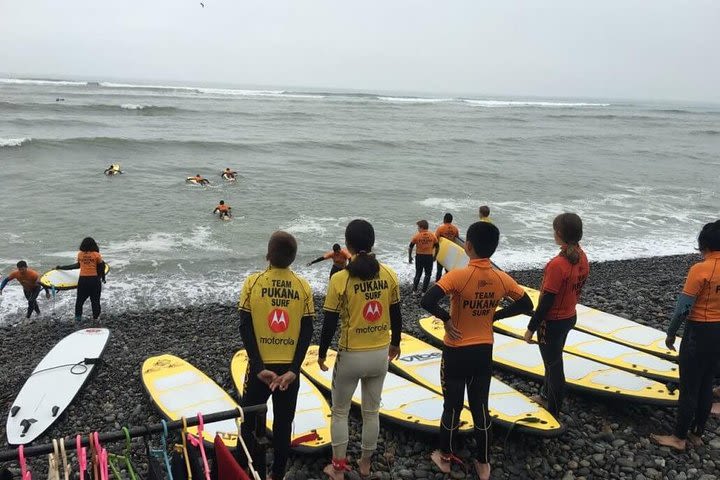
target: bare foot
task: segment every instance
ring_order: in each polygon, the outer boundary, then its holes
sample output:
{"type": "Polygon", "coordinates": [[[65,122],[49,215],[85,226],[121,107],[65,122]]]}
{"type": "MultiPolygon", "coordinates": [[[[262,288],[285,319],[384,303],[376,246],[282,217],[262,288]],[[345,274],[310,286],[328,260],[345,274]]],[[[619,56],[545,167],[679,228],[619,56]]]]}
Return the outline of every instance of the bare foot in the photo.
{"type": "Polygon", "coordinates": [[[335,469],[332,464],[328,464],[325,468],[324,466],[323,472],[332,480],[344,480],[344,471],[340,471],[336,470],[335,469]]]}
{"type": "Polygon", "coordinates": [[[720,416],[720,402],[712,403],[711,414],[720,416]]]}
{"type": "Polygon", "coordinates": [[[368,477],[370,474],[372,462],[371,458],[367,458],[367,459],[360,458],[358,461],[358,467],[359,473],[361,477],[368,477]]]}
{"type": "Polygon", "coordinates": [[[684,452],[686,447],[686,441],[678,438],[673,435],[661,435],[651,434],[650,439],[657,444],[661,446],[665,446],[670,447],[678,451],[684,452]]]}
{"type": "Polygon", "coordinates": [[[491,468],[489,463],[481,463],[475,459],[473,461],[475,469],[477,475],[480,480],[490,480],[490,474],[491,468]]]}
{"type": "Polygon", "coordinates": [[[687,441],[694,447],[699,447],[704,445],[704,443],[701,437],[696,435],[692,433],[688,433],[687,437],[687,441]]]}
{"type": "Polygon", "coordinates": [[[451,469],[451,465],[450,461],[443,459],[442,451],[436,450],[431,453],[431,459],[439,469],[443,473],[450,473],[451,469]]]}

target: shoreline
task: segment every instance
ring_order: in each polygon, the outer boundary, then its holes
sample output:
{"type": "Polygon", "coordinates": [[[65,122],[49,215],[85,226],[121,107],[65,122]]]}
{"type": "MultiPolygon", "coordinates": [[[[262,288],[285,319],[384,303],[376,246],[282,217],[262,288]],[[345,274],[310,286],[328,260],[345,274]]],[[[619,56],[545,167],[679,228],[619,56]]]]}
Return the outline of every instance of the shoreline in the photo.
{"type": "MultiPolygon", "coordinates": [[[[674,422],[675,408],[661,408],[578,394],[570,391],[560,421],[567,426],[566,432],[557,439],[541,439],[495,427],[492,448],[493,478],[588,478],[675,479],[700,478],[710,480],[720,466],[720,423],[716,417],[708,422],[704,446],[680,455],[649,443],[648,434],[669,432],[674,422]]],[[[236,399],[229,368],[232,355],[242,346],[237,329],[238,317],[233,303],[173,308],[143,312],[106,313],[102,324],[112,332],[100,366],[73,402],[50,429],[35,441],[38,445],[52,438],[90,432],[91,428],[103,431],[118,429],[122,426],[159,422],[160,416],[151,404],[140,379],[140,366],[146,357],[163,353],[171,353],[185,359],[203,371],[236,399]]],[[[690,265],[699,259],[697,254],[591,263],[591,273],[581,299],[583,304],[661,329],[665,328],[690,265]]],[[[35,366],[56,342],[78,328],[70,316],[55,322],[42,317],[0,326],[2,336],[0,396],[5,412],[35,366]]],[[[405,430],[383,423],[374,468],[384,478],[444,478],[433,467],[429,457],[436,436],[405,430]]],[[[322,478],[321,470],[331,456],[329,450],[322,456],[293,454],[288,465],[288,480],[322,478]]],[[[418,297],[409,294],[410,287],[404,283],[401,288],[404,331],[427,340],[417,325],[417,319],[428,315],[418,306],[418,297]]],[[[540,384],[494,367],[494,374],[526,395],[537,394],[540,384]]],[[[359,451],[359,411],[352,409],[349,457],[357,458],[359,451]]],[[[543,271],[535,269],[510,272],[517,281],[531,287],[538,286],[543,271]]],[[[134,465],[142,471],[146,468],[141,439],[133,442],[134,465]]],[[[35,474],[47,471],[46,459],[36,458],[29,463],[35,474]]],[[[5,425],[0,424],[0,448],[6,449],[5,425]]],[[[321,311],[323,295],[315,292],[316,309],[321,311]]],[[[123,446],[110,444],[109,451],[120,452],[123,446]]],[[[320,321],[314,331],[314,343],[319,339],[320,321]]],[[[468,453],[464,447],[459,453],[466,458],[468,453]]],[[[453,478],[465,478],[454,470],[453,478]]],[[[86,319],[81,327],[91,326],[86,319]]]]}

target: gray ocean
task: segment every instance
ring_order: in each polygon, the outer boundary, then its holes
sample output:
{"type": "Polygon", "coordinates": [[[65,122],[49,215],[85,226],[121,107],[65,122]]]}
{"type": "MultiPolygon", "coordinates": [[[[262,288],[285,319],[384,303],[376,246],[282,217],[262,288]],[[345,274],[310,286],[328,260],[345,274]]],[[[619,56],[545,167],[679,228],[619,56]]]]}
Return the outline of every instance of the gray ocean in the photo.
{"type": "MultiPolygon", "coordinates": [[[[102,297],[105,310],[136,310],[235,301],[247,272],[263,267],[267,239],[272,230],[286,229],[300,240],[296,268],[319,291],[325,288],[329,264],[304,265],[342,240],[346,223],[361,216],[375,224],[379,259],[396,268],[401,279],[410,280],[414,267],[407,264],[407,247],[418,219],[427,219],[433,228],[451,211],[462,231],[477,218],[478,205],[487,204],[502,235],[495,262],[507,269],[542,266],[555,252],[551,224],[554,215],[568,210],[581,214],[585,224],[584,245],[591,262],[692,252],[701,225],[720,216],[720,106],[588,99],[465,97],[421,95],[166,86],[94,82],[0,79],[0,270],[5,276],[20,258],[41,272],[72,261],[83,236],[94,236],[112,269],[102,297]],[[233,206],[235,220],[222,223],[210,213],[220,199],[233,206]],[[199,173],[213,182],[207,187],[187,185],[184,178],[199,173]],[[238,183],[224,183],[219,173],[228,166],[240,173],[238,183]],[[107,178],[102,171],[112,163],[120,163],[126,174],[107,178]]],[[[26,303],[16,282],[0,296],[0,323],[18,318],[26,303]]],[[[53,300],[41,300],[45,314],[70,317],[75,294],[60,291],[53,300]]]]}

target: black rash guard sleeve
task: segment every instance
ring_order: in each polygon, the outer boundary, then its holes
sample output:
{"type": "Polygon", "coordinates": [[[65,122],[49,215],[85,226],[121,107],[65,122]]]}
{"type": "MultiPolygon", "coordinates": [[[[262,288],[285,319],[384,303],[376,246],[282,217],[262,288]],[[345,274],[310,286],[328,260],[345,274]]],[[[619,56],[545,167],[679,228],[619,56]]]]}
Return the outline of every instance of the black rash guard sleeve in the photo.
{"type": "Polygon", "coordinates": [[[103,282],[105,282],[105,262],[103,261],[97,265],[97,271],[98,275],[103,282]]]}
{"type": "Polygon", "coordinates": [[[310,265],[321,262],[321,261],[325,260],[324,256],[322,256],[310,262],[310,265]]]}
{"type": "Polygon", "coordinates": [[[539,303],[528,324],[528,330],[535,332],[540,324],[545,318],[552,306],[557,294],[544,291],[541,296],[539,303]]]}
{"type": "Polygon", "coordinates": [[[251,371],[258,373],[266,368],[260,354],[254,331],[252,316],[250,312],[240,310],[240,335],[248,355],[249,365],[251,371]]]}
{"type": "Polygon", "coordinates": [[[526,292],[522,297],[505,308],[495,311],[493,318],[494,321],[522,314],[528,314],[532,312],[533,308],[533,304],[531,299],[526,292]]]}
{"type": "Polygon", "coordinates": [[[56,266],[56,269],[59,270],[69,270],[78,269],[81,267],[80,266],[79,262],[76,262],[76,263],[63,266],[56,266]]]}
{"type": "Polygon", "coordinates": [[[295,375],[299,375],[301,365],[305,358],[306,353],[311,342],[313,333],[313,326],[314,316],[304,316],[301,320],[301,326],[298,341],[290,369],[295,375]]]}
{"type": "Polygon", "coordinates": [[[396,346],[396,347],[400,345],[402,326],[402,315],[400,303],[395,303],[390,306],[391,339],[391,345],[396,346]]]}
{"type": "Polygon", "coordinates": [[[450,318],[450,314],[446,310],[439,306],[439,301],[447,295],[439,286],[435,285],[426,292],[421,301],[421,307],[444,322],[447,322],[450,318]]]}
{"type": "Polygon", "coordinates": [[[339,322],[339,313],[326,310],[324,310],[324,318],[320,341],[318,357],[323,359],[326,358],[327,351],[334,336],[339,322]]]}

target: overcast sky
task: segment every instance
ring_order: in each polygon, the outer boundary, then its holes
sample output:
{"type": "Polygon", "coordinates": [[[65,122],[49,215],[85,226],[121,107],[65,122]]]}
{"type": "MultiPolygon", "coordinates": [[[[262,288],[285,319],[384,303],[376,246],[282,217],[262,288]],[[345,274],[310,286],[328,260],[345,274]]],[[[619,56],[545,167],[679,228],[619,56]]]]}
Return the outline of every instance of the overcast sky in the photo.
{"type": "Polygon", "coordinates": [[[0,73],[102,79],[165,80],[194,84],[203,83],[421,92],[614,98],[674,99],[720,102],[720,0],[494,0],[204,0],[205,9],[195,0],[0,0],[0,73]]]}

